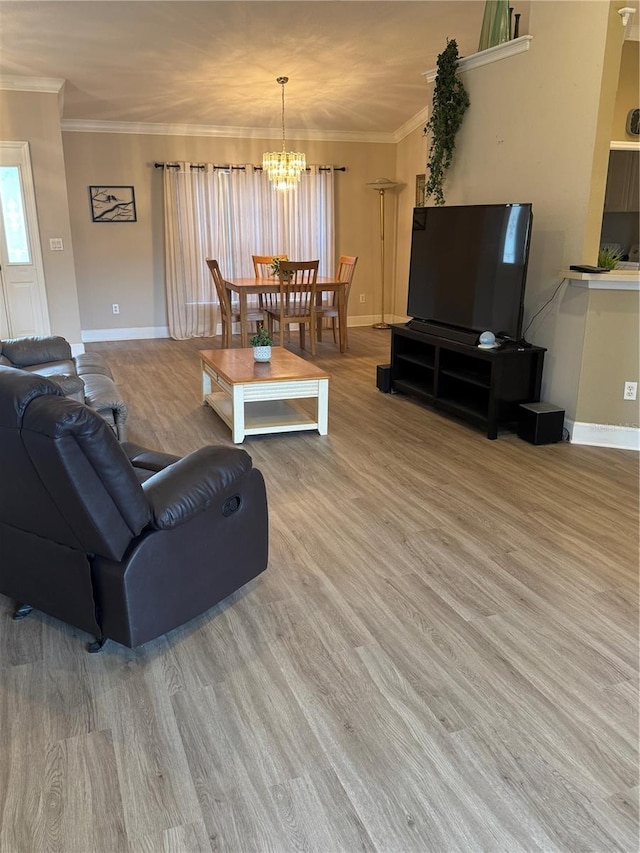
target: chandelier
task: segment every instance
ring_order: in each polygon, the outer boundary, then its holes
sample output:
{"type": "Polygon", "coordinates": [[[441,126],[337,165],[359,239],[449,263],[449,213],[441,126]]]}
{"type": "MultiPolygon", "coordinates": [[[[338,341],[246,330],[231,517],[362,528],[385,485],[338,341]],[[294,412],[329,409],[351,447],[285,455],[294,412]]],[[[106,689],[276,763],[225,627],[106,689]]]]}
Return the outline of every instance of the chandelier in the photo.
{"type": "Polygon", "coordinates": [[[306,167],[306,159],[304,153],[286,151],[285,132],[285,111],[284,86],[288,81],[289,77],[278,77],[276,82],[282,86],[282,152],[268,152],[263,155],[263,168],[274,185],[275,189],[282,191],[295,190],[300,178],[300,174],[306,167]]]}

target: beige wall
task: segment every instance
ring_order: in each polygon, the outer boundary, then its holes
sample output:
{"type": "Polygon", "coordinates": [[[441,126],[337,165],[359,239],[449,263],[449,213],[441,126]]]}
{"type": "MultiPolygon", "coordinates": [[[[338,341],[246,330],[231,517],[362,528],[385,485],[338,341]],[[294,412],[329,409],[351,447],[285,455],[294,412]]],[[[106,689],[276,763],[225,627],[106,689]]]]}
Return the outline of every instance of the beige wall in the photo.
{"type": "MultiPolygon", "coordinates": [[[[422,128],[417,128],[397,145],[397,180],[402,183],[398,193],[398,231],[396,245],[396,262],[394,282],[394,312],[398,320],[404,319],[406,315],[412,227],[412,211],[416,201],[416,175],[426,173],[427,143],[422,128]]],[[[431,103],[432,93],[425,82],[425,102],[431,103]]]]}
{"type": "Polygon", "coordinates": [[[639,377],[640,353],[638,344],[640,296],[637,292],[618,292],[594,291],[590,293],[588,319],[580,386],[579,418],[580,422],[640,428],[639,401],[626,401],[622,399],[625,380],[638,381],[639,377]]]}
{"type": "MultiPolygon", "coordinates": [[[[617,71],[612,77],[610,68],[618,63],[622,40],[622,26],[618,15],[613,39],[617,39],[617,56],[605,62],[611,6],[607,1],[582,4],[580,14],[576,14],[575,2],[535,2],[530,5],[529,32],[534,37],[528,52],[461,74],[472,101],[457,139],[455,160],[445,185],[446,204],[533,202],[534,220],[525,305],[525,327],[559,286],[555,300],[532,322],[526,339],[547,349],[543,382],[543,398],[565,408],[570,419],[583,418],[578,406],[589,306],[589,292],[562,282],[560,270],[572,263],[595,262],[599,232],[591,223],[601,221],[613,104],[617,85],[617,71]],[[610,103],[605,134],[602,130],[601,98],[610,103]],[[594,185],[594,170],[599,172],[594,185]]],[[[398,176],[405,181],[415,180],[415,174],[424,171],[426,142],[417,131],[398,145],[398,176]]],[[[408,237],[401,234],[398,245],[396,311],[402,312],[406,303],[408,237]]],[[[627,353],[609,352],[605,371],[610,378],[618,374],[633,352],[633,340],[627,353]]],[[[598,395],[590,393],[597,414],[596,423],[610,423],[611,410],[594,402],[598,395]]],[[[407,210],[398,211],[401,232],[407,225],[407,210]]],[[[430,84],[425,100],[430,104],[433,88],[430,84]]]]}
{"type": "MultiPolygon", "coordinates": [[[[263,151],[273,147],[273,140],[225,139],[195,137],[63,132],[72,229],[74,234],[79,303],[83,330],[162,327],[167,324],[164,284],[162,197],[162,173],[152,163],[179,160],[236,164],[261,162],[263,151]],[[133,185],[135,189],[138,221],[134,223],[93,223],[90,216],[88,186],[93,185],[133,185]],[[111,307],[114,302],[120,304],[120,314],[114,317],[111,307]]],[[[379,262],[378,197],[365,183],[381,176],[394,177],[395,145],[373,144],[299,142],[310,163],[346,166],[347,172],[336,174],[336,253],[360,256],[349,307],[350,318],[364,317],[367,323],[380,310],[379,291],[379,262]],[[360,303],[359,294],[364,292],[366,303],[360,303]]],[[[393,247],[391,236],[395,234],[394,207],[392,203],[387,206],[388,243],[393,247]]],[[[386,281],[391,281],[394,252],[388,251],[386,281]]]]}
{"type": "MultiPolygon", "coordinates": [[[[585,339],[581,369],[575,420],[582,423],[640,427],[637,401],[624,401],[623,389],[625,380],[638,381],[640,372],[638,345],[640,319],[638,294],[621,291],[593,291],[589,292],[585,339]]],[[[592,263],[596,262],[601,231],[603,202],[609,154],[609,142],[613,139],[628,139],[624,131],[628,103],[637,103],[638,85],[637,49],[628,49],[629,42],[622,43],[623,35],[617,3],[610,3],[606,49],[601,92],[597,141],[592,177],[592,193],[588,207],[586,245],[592,263]],[[615,98],[610,94],[615,85],[615,98]],[[636,67],[632,68],[634,55],[636,67]]]]}
{"type": "Polygon", "coordinates": [[[611,137],[612,140],[638,142],[638,137],[626,133],[626,123],[629,110],[640,108],[640,42],[628,40],[624,42],[620,67],[620,78],[614,113],[611,137]]]}
{"type": "Polygon", "coordinates": [[[60,127],[58,96],[54,94],[0,91],[0,139],[7,141],[29,141],[30,149],[47,296],[52,333],[64,336],[72,343],[79,344],[81,340],[72,237],[68,208],[65,168],[60,127]],[[49,248],[49,240],[53,237],[63,237],[65,250],[52,252],[49,248]]]}

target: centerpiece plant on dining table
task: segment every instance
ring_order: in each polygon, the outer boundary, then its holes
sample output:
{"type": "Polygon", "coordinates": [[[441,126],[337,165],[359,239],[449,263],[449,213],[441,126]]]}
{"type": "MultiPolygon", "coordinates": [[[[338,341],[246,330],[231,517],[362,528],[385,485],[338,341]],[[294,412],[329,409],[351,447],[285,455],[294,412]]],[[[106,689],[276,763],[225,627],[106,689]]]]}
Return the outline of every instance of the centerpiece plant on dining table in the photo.
{"type": "MultiPolygon", "coordinates": [[[[280,266],[283,259],[275,257],[274,258],[269,266],[269,268],[273,276],[279,277],[280,273],[280,266]]],[[[290,274],[285,274],[285,279],[290,278],[290,274]]]]}

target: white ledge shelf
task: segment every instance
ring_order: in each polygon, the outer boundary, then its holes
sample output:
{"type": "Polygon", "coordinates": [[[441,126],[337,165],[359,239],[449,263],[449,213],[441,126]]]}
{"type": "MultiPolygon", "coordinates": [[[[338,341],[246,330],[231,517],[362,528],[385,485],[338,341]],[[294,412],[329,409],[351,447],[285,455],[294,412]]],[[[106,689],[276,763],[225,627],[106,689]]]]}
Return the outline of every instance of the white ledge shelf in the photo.
{"type": "MultiPolygon", "coordinates": [[[[526,51],[529,49],[533,36],[529,35],[524,35],[487,49],[460,59],[457,68],[460,73],[495,62],[500,60],[526,51]]],[[[433,69],[422,73],[426,80],[430,83],[435,81],[437,69],[433,69]]]]}
{"type": "Polygon", "coordinates": [[[560,274],[565,278],[569,280],[571,285],[589,289],[628,291],[640,291],[640,272],[636,271],[614,271],[607,273],[594,274],[590,273],[582,273],[574,270],[564,269],[560,274]]]}

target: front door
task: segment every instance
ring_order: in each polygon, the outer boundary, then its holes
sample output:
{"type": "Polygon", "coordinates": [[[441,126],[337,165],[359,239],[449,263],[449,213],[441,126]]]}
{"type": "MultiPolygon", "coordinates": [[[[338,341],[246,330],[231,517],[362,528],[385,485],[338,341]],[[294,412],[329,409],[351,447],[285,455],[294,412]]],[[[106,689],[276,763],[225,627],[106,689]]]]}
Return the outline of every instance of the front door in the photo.
{"type": "Polygon", "coordinates": [[[50,328],[36,210],[34,189],[29,152],[28,142],[0,142],[0,336],[4,338],[50,334],[50,328]]]}

